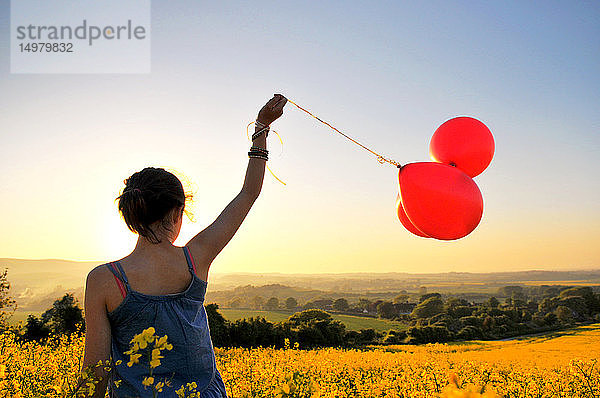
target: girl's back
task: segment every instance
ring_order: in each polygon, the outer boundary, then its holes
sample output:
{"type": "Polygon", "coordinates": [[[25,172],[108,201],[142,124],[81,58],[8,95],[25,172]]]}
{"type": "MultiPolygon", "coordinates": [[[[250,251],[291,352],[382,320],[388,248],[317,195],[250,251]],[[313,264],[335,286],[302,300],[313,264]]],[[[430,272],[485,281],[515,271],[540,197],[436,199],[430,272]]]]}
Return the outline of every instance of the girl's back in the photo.
{"type": "MultiPolygon", "coordinates": [[[[138,363],[131,363],[138,359],[134,353],[126,354],[130,348],[133,337],[152,325],[157,336],[168,336],[167,341],[172,347],[171,351],[164,348],[158,362],[153,363],[152,373],[155,385],[160,382],[170,384],[169,391],[174,391],[194,381],[203,397],[217,397],[226,396],[225,387],[216,366],[204,304],[207,283],[196,275],[195,265],[187,247],[182,249],[182,254],[186,260],[186,266],[190,281],[185,289],[179,292],[166,294],[150,294],[141,292],[144,280],[133,265],[131,268],[136,278],[130,281],[124,268],[119,261],[105,265],[113,274],[123,296],[121,303],[108,313],[112,334],[112,342],[111,353],[114,361],[120,363],[113,372],[111,386],[111,396],[153,396],[150,388],[144,389],[140,382],[149,375],[149,361],[143,359],[138,363]],[[114,380],[122,380],[117,383],[118,388],[114,388],[114,380]]],[[[151,353],[155,343],[150,343],[145,352],[151,353]]],[[[169,274],[165,274],[163,280],[173,281],[169,274]]],[[[154,276],[147,279],[156,279],[155,272],[148,272],[154,276]]],[[[154,285],[164,289],[164,285],[154,285]]]]}

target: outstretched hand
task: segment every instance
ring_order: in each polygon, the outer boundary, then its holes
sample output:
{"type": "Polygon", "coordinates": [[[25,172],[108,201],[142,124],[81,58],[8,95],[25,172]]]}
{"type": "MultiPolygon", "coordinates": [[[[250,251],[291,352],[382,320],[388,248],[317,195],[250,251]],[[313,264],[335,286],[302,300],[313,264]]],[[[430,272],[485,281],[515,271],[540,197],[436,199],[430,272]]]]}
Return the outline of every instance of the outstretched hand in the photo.
{"type": "Polygon", "coordinates": [[[283,113],[283,108],[287,102],[287,99],[283,95],[279,94],[275,94],[262,108],[259,112],[257,119],[257,121],[267,126],[280,117],[283,113]]]}

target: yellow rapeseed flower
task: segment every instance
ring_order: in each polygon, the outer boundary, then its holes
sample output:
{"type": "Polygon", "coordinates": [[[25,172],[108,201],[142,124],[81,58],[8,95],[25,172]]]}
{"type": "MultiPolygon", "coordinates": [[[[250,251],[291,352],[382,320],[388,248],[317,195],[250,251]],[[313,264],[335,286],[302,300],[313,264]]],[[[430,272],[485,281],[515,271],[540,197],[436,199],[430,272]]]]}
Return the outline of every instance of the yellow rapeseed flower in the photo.
{"type": "Polygon", "coordinates": [[[86,385],[88,393],[88,395],[93,395],[95,391],[95,383],[90,381],[91,382],[87,382],[86,385]]]}
{"type": "Polygon", "coordinates": [[[171,350],[173,347],[172,345],[167,342],[167,335],[157,339],[155,342],[155,348],[162,350],[167,349],[167,350],[171,350]]]}
{"type": "Polygon", "coordinates": [[[155,338],[155,334],[154,336],[155,331],[154,327],[150,327],[146,329],[141,333],[136,335],[135,335],[131,342],[136,348],[136,342],[139,349],[145,349],[147,346],[147,344],[153,342],[155,338]]]}
{"type": "Polygon", "coordinates": [[[162,392],[163,386],[164,388],[164,383],[162,382],[158,382],[155,387],[158,392],[162,392]]]}
{"type": "Polygon", "coordinates": [[[124,352],[124,354],[129,355],[136,353],[140,349],[139,344],[137,341],[133,341],[135,340],[137,336],[132,340],[132,345],[130,349],[130,350],[124,352]]]}
{"type": "Polygon", "coordinates": [[[131,355],[130,356],[130,360],[127,364],[128,367],[130,367],[134,364],[139,363],[139,359],[141,356],[141,354],[133,354],[131,355]]]}
{"type": "MultiPolygon", "coordinates": [[[[222,375],[229,395],[233,397],[348,397],[377,398],[403,395],[412,398],[485,398],[506,396],[528,398],[551,398],[592,396],[600,390],[600,370],[597,343],[600,339],[600,324],[575,328],[565,336],[547,336],[510,341],[492,341],[456,344],[407,345],[364,348],[360,350],[335,348],[297,350],[291,346],[287,349],[261,348],[250,349],[236,348],[215,349],[217,366],[222,375]]],[[[45,345],[35,342],[21,342],[9,333],[0,334],[0,371],[4,373],[0,379],[0,397],[35,397],[73,395],[84,350],[85,335],[71,340],[59,339],[56,344],[45,345]]],[[[129,358],[147,371],[152,371],[143,359],[152,359],[152,349],[158,349],[155,358],[169,355],[165,338],[156,336],[144,351],[132,352],[129,358]]],[[[195,397],[199,393],[193,390],[196,384],[191,382],[176,391],[178,397],[195,397]]],[[[166,381],[161,379],[162,394],[173,394],[166,381]]],[[[83,385],[79,392],[86,393],[95,386],[93,382],[83,385]]],[[[150,387],[156,393],[159,379],[156,374],[150,387]]],[[[82,375],[92,376],[93,372],[87,370],[82,375]]]]}
{"type": "Polygon", "coordinates": [[[145,386],[149,386],[153,384],[154,382],[154,377],[145,377],[142,382],[143,385],[145,386]]]}
{"type": "Polygon", "coordinates": [[[152,351],[150,363],[150,367],[151,369],[155,368],[159,366],[161,362],[160,361],[161,358],[165,358],[161,355],[160,354],[160,350],[158,349],[153,349],[152,351]]]}

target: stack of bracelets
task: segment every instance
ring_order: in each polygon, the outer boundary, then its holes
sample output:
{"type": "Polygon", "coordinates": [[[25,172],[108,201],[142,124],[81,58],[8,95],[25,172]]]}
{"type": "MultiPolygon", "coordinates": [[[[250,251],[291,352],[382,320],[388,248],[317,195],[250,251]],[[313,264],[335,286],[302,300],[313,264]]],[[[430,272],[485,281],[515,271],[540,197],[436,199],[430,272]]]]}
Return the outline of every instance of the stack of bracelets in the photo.
{"type": "MultiPolygon", "coordinates": [[[[266,161],[268,160],[268,150],[256,146],[252,146],[248,154],[249,158],[255,158],[262,159],[266,161]]],[[[268,137],[269,127],[257,121],[255,123],[259,130],[255,132],[252,136],[253,141],[264,133],[266,138],[267,135],[268,137]]]]}

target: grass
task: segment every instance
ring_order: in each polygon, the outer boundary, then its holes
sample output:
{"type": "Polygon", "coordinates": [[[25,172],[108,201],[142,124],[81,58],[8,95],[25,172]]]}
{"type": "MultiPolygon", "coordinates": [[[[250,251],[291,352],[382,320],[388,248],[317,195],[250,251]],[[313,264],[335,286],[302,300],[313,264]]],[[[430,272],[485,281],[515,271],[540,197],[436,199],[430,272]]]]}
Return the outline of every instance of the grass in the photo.
{"type": "MultiPolygon", "coordinates": [[[[357,316],[338,314],[332,314],[333,318],[340,321],[345,325],[347,330],[375,329],[376,331],[381,332],[392,329],[399,330],[404,330],[408,327],[400,322],[374,318],[357,316]]],[[[232,321],[245,318],[256,317],[264,317],[267,321],[275,323],[284,321],[294,313],[283,310],[268,311],[262,310],[238,309],[224,309],[220,308],[219,311],[227,320],[232,321]]],[[[9,321],[10,323],[15,324],[21,321],[26,321],[28,315],[33,314],[39,317],[44,311],[16,311],[9,321]]]]}
{"type": "MultiPolygon", "coordinates": [[[[400,322],[392,321],[381,319],[348,315],[336,314],[331,314],[334,319],[340,321],[345,325],[347,330],[374,329],[380,332],[386,331],[390,329],[401,330],[406,329],[406,325],[400,322]]],[[[293,314],[289,311],[277,310],[273,311],[241,309],[224,309],[220,308],[219,311],[227,320],[232,321],[245,318],[256,317],[263,317],[268,321],[274,323],[284,321],[293,314]]]]}

